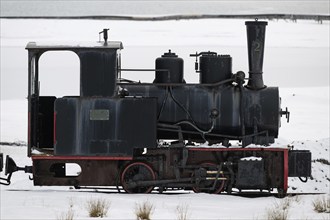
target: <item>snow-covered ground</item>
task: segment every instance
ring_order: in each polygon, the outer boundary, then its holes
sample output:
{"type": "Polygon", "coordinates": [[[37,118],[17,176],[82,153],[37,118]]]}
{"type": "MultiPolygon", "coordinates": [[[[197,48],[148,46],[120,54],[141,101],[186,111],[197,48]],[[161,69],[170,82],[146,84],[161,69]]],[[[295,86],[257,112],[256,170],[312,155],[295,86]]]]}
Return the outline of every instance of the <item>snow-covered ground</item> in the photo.
{"type": "MultiPolygon", "coordinates": [[[[247,58],[244,20],[179,21],[130,23],[126,21],[103,21],[9,20],[1,19],[1,91],[0,138],[1,142],[26,141],[27,131],[27,104],[25,98],[26,94],[27,56],[24,47],[28,41],[53,40],[87,41],[98,39],[97,33],[104,27],[112,26],[111,39],[123,41],[126,47],[123,51],[123,64],[127,68],[153,68],[154,59],[171,47],[177,49],[186,62],[189,53],[202,49],[231,54],[234,60],[233,69],[247,71],[247,58]],[[15,96],[5,94],[16,91],[15,96]],[[141,55],[142,59],[136,60],[141,55]]],[[[283,21],[270,21],[267,29],[264,77],[266,85],[286,84],[286,88],[280,87],[280,94],[282,98],[282,108],[288,107],[291,113],[290,124],[283,119],[279,138],[273,146],[277,147],[292,146],[296,149],[312,150],[312,170],[313,179],[304,184],[297,178],[289,178],[289,193],[326,193],[318,195],[301,195],[290,198],[289,219],[329,219],[329,214],[319,214],[314,211],[312,203],[317,198],[330,196],[330,166],[320,162],[323,159],[330,162],[329,114],[329,23],[321,25],[308,21],[293,23],[287,23],[283,21]],[[319,78],[314,83],[308,84],[309,77],[319,78]],[[303,87],[297,88],[301,80],[306,80],[303,87]],[[277,76],[283,76],[281,80],[276,81],[277,76]]],[[[177,206],[188,206],[189,219],[267,219],[267,211],[285,200],[269,196],[253,198],[222,194],[221,195],[197,194],[190,192],[182,192],[159,194],[155,192],[145,195],[120,194],[113,191],[74,190],[67,187],[35,187],[25,173],[13,173],[11,186],[0,186],[0,219],[59,219],[71,206],[76,219],[89,219],[86,204],[90,199],[103,198],[112,202],[106,219],[135,219],[134,211],[137,203],[148,201],[154,205],[155,209],[152,219],[177,219],[177,206]]],[[[1,145],[0,153],[12,156],[19,166],[31,165],[30,159],[26,157],[26,147],[12,147],[1,145]]],[[[192,58],[190,70],[185,62],[185,76],[187,81],[195,81],[199,78],[192,69],[194,60],[192,58]]],[[[51,61],[52,66],[43,69],[51,72],[54,65],[51,61]]]]}

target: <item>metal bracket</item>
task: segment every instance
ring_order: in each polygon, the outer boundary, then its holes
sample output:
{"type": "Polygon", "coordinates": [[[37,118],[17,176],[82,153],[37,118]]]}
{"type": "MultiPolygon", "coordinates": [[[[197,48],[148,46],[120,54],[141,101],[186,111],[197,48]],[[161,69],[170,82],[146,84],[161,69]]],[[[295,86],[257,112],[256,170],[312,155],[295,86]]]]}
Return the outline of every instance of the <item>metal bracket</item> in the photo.
{"type": "MultiPolygon", "coordinates": [[[[1,185],[10,185],[11,181],[10,182],[13,173],[17,171],[24,171],[26,173],[33,173],[32,168],[32,166],[18,167],[15,162],[11,157],[7,155],[6,158],[5,171],[5,175],[8,175],[7,178],[1,178],[0,176],[0,180],[6,181],[4,182],[0,182],[1,185]]],[[[0,157],[2,157],[1,155],[0,157]]]]}
{"type": "Polygon", "coordinates": [[[7,182],[4,182],[0,181],[0,186],[1,185],[10,185],[11,183],[10,179],[11,180],[12,173],[10,173],[7,178],[4,178],[0,177],[0,180],[3,180],[7,182]]]}
{"type": "Polygon", "coordinates": [[[287,123],[289,123],[290,113],[288,110],[287,106],[285,110],[285,111],[281,109],[280,113],[281,117],[282,117],[284,114],[287,120],[287,123]]]}

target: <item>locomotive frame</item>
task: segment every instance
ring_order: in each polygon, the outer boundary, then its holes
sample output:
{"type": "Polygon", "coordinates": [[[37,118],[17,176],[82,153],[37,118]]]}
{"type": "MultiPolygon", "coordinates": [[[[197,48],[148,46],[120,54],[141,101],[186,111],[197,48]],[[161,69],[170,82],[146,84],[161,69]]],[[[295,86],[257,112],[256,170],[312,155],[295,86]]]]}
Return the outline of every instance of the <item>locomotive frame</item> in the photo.
{"type": "Polygon", "coordinates": [[[205,52],[192,54],[196,59],[196,71],[200,73],[200,84],[187,84],[183,78],[183,60],[170,51],[156,60],[155,77],[154,83],[142,83],[121,79],[121,68],[119,50],[124,49],[121,42],[108,41],[107,29],[103,29],[104,41],[91,45],[43,45],[35,43],[29,43],[26,48],[29,54],[28,123],[28,156],[32,158],[33,166],[18,167],[12,158],[7,156],[5,171],[7,178],[1,178],[1,184],[9,184],[13,172],[20,170],[33,174],[34,185],[46,186],[55,185],[66,185],[78,188],[85,187],[114,186],[129,193],[149,193],[157,186],[159,193],[171,189],[183,189],[209,193],[233,192],[234,187],[239,190],[268,190],[277,189],[280,195],[284,195],[288,188],[288,177],[311,177],[311,152],[278,147],[266,147],[277,138],[281,115],[288,117],[290,112],[281,110],[278,88],[265,86],[262,77],[262,69],[266,22],[254,21],[246,22],[248,38],[249,76],[247,85],[244,72],[240,71],[233,75],[231,69],[231,57],[227,55],[218,55],[214,52],[205,52]],[[77,54],[80,60],[80,96],[53,97],[39,95],[39,75],[38,62],[41,55],[49,51],[71,51],[77,54]],[[76,175],[67,175],[66,164],[77,164],[82,171],[76,175]],[[243,147],[230,147],[230,140],[240,140],[243,147]],[[194,145],[207,141],[211,146],[194,145]],[[249,146],[251,144],[266,145],[265,147],[249,146]],[[161,142],[169,139],[174,141],[168,144],[161,142]]]}

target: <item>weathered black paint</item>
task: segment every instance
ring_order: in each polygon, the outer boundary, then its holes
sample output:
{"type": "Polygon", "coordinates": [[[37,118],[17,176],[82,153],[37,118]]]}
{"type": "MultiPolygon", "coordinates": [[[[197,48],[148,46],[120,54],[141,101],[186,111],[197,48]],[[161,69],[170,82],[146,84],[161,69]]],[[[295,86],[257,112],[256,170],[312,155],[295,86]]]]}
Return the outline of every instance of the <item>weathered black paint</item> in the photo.
{"type": "MultiPolygon", "coordinates": [[[[214,128],[206,138],[208,140],[221,141],[225,138],[235,140],[243,138],[242,127],[242,119],[240,113],[242,107],[244,110],[244,127],[245,135],[259,133],[257,132],[267,131],[268,139],[264,133],[262,138],[251,138],[250,143],[263,144],[273,143],[275,137],[277,139],[280,120],[279,111],[280,108],[278,87],[270,87],[257,91],[243,88],[244,95],[242,98],[240,88],[230,85],[207,87],[200,85],[183,84],[182,86],[176,86],[169,89],[168,86],[129,84],[120,84],[120,86],[127,89],[130,95],[136,96],[155,97],[158,101],[158,107],[157,112],[159,116],[158,122],[162,123],[175,124],[181,121],[194,121],[198,127],[204,130],[208,130],[212,126],[211,111],[216,108],[219,112],[219,116],[216,118],[214,128]],[[220,134],[229,136],[221,138],[217,137],[212,137],[211,134],[220,134]],[[241,106],[241,99],[243,98],[243,106],[241,106]],[[167,93],[172,93],[172,95],[167,95],[167,93]],[[181,103],[181,107],[177,102],[181,103]]],[[[173,132],[158,132],[158,139],[173,139],[177,137],[177,134],[173,132]]],[[[190,139],[201,142],[206,142],[199,134],[184,134],[184,139],[190,139]]],[[[188,125],[184,125],[183,129],[191,131],[197,130],[188,125]]]]}
{"type": "Polygon", "coordinates": [[[56,122],[55,151],[55,155],[93,155],[132,156],[134,148],[152,148],[156,147],[156,100],[151,98],[115,98],[111,99],[103,98],[58,98],[55,103],[56,122]],[[95,111],[100,111],[99,116],[95,116],[95,111]]]}
{"type": "Polygon", "coordinates": [[[289,151],[289,176],[292,177],[310,177],[311,175],[311,163],[312,161],[311,156],[311,152],[307,150],[291,150],[293,151],[289,151]]]}
{"type": "Polygon", "coordinates": [[[90,97],[112,97],[115,93],[116,88],[117,60],[117,50],[123,49],[122,42],[110,42],[106,44],[99,43],[94,45],[83,45],[75,44],[74,46],[60,45],[41,45],[31,41],[26,47],[28,51],[28,125],[28,156],[31,156],[31,152],[33,148],[47,148],[51,150],[53,148],[51,135],[53,127],[52,118],[52,114],[54,107],[54,99],[49,97],[42,97],[39,93],[39,59],[45,52],[52,51],[71,51],[77,54],[80,60],[80,95],[90,97]]]}
{"type": "Polygon", "coordinates": [[[87,50],[79,51],[78,55],[80,59],[80,67],[81,71],[80,78],[80,96],[83,97],[101,96],[102,97],[110,97],[114,96],[116,88],[117,70],[117,51],[114,49],[110,51],[101,51],[97,49],[92,50],[87,50]]]}
{"type": "Polygon", "coordinates": [[[266,176],[267,172],[265,172],[264,163],[264,161],[261,157],[260,160],[239,160],[237,164],[238,164],[237,178],[236,183],[236,187],[240,189],[245,189],[243,188],[252,189],[263,189],[269,187],[266,183],[266,176]]]}
{"type": "Polygon", "coordinates": [[[251,89],[255,89],[256,90],[264,88],[263,77],[262,78],[263,70],[264,45],[265,41],[265,29],[268,22],[253,21],[253,22],[250,21],[245,22],[247,30],[248,55],[249,65],[249,79],[247,87],[251,89]]]}
{"type": "Polygon", "coordinates": [[[230,79],[232,76],[232,58],[228,55],[219,55],[205,52],[199,59],[200,63],[199,62],[200,68],[200,82],[201,84],[208,83],[216,83],[225,80],[230,79]]]}
{"type": "Polygon", "coordinates": [[[179,57],[174,53],[169,50],[169,52],[165,53],[160,57],[156,59],[155,64],[156,71],[155,74],[155,78],[154,83],[183,83],[184,81],[183,77],[184,63],[183,59],[179,57]]]}

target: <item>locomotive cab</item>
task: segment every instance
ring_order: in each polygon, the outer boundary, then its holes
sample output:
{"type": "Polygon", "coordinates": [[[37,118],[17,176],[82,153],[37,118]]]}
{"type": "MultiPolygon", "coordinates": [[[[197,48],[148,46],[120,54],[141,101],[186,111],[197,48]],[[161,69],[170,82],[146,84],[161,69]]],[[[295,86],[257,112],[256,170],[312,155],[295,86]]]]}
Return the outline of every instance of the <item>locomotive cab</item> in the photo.
{"type": "Polygon", "coordinates": [[[57,155],[118,155],[132,156],[133,148],[156,147],[156,129],[155,114],[156,102],[153,98],[118,97],[117,92],[117,74],[120,67],[118,56],[120,51],[123,47],[121,42],[106,42],[93,45],[77,45],[70,46],[64,45],[52,46],[29,43],[26,48],[29,54],[29,88],[28,101],[29,105],[28,142],[28,155],[31,156],[33,149],[46,153],[57,155]],[[43,83],[39,81],[39,72],[38,63],[41,56],[49,51],[72,51],[79,57],[80,65],[80,95],[76,97],[64,96],[66,97],[44,96],[39,96],[39,86],[43,83]],[[142,121],[138,115],[148,114],[148,119],[142,121]],[[142,123],[148,136],[138,128],[142,123]],[[133,107],[135,111],[129,111],[133,107]]]}

